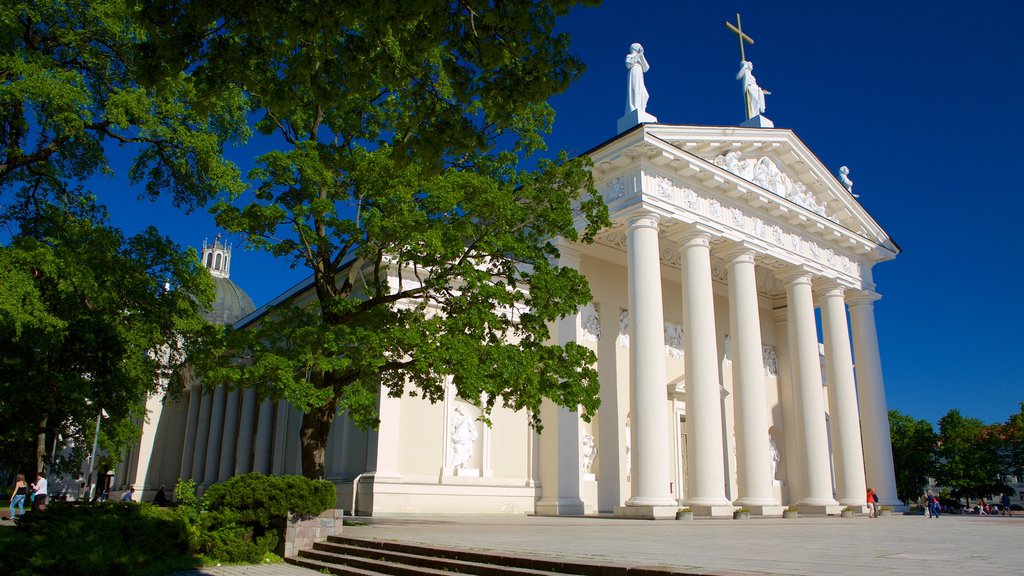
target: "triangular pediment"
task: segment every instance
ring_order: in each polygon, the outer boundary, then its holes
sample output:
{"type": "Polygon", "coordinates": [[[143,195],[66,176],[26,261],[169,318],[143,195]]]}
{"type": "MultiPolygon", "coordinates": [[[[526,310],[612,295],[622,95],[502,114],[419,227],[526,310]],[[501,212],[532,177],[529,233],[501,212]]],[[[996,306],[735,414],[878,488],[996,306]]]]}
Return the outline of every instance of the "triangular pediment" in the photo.
{"type": "Polygon", "coordinates": [[[718,169],[760,188],[869,240],[894,253],[898,253],[899,249],[887,234],[859,203],[856,198],[792,131],[787,129],[678,126],[655,124],[643,125],[645,137],[659,140],[718,169]]]}

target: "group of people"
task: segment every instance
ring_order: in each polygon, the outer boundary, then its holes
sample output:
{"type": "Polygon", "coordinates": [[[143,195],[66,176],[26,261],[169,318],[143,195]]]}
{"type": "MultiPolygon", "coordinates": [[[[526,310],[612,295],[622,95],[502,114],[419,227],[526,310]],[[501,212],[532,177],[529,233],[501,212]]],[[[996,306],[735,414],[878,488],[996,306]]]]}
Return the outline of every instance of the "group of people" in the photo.
{"type": "Polygon", "coordinates": [[[10,518],[13,519],[24,514],[24,506],[26,500],[31,500],[31,510],[45,510],[48,487],[45,475],[39,471],[35,482],[30,484],[26,482],[24,474],[17,473],[10,504],[10,518]]]}
{"type": "MultiPolygon", "coordinates": [[[[1011,516],[1012,514],[1009,495],[1003,494],[1000,504],[987,504],[983,499],[979,499],[976,505],[971,506],[969,501],[966,506],[959,507],[960,514],[997,515],[1011,516]]],[[[926,516],[930,518],[938,518],[940,514],[944,509],[939,500],[939,496],[929,489],[920,499],[920,503],[925,512],[926,516]]],[[[952,506],[945,507],[946,511],[956,511],[956,507],[952,506]]]]}

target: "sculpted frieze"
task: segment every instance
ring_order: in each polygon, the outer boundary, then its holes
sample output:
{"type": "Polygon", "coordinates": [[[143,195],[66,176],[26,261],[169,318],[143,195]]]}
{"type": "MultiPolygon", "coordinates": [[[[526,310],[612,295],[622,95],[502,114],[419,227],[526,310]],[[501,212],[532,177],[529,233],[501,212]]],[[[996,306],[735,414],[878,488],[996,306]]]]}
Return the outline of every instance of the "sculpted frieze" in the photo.
{"type": "Polygon", "coordinates": [[[723,155],[719,155],[713,160],[714,164],[760,187],[801,206],[832,221],[839,222],[836,218],[827,214],[824,204],[820,204],[803,183],[793,178],[780,169],[776,162],[768,156],[762,156],[756,159],[752,158],[741,158],[741,152],[733,150],[723,155]]]}
{"type": "MultiPolygon", "coordinates": [[[[651,194],[685,210],[774,245],[803,259],[814,262],[848,276],[860,278],[860,265],[832,247],[807,238],[802,233],[788,230],[779,224],[766,221],[763,216],[748,214],[746,206],[731,205],[730,200],[723,201],[709,194],[703,194],[692,188],[679,186],[673,179],[660,174],[643,173],[643,189],[650,190],[651,194]]],[[[773,162],[762,162],[759,169],[757,162],[741,163],[738,155],[729,160],[722,158],[728,169],[728,161],[737,160],[735,169],[743,172],[748,167],[754,179],[756,170],[760,170],[760,178],[771,187],[788,186],[798,194],[806,192],[800,182],[788,182],[776,174],[777,168],[773,162]]],[[[619,176],[598,186],[606,192],[606,200],[627,192],[629,176],[619,176]]],[[[680,265],[679,247],[662,235],[660,255],[663,262],[669,265],[680,265]]],[[[602,243],[625,250],[628,244],[626,230],[617,227],[599,237],[602,243]]],[[[671,225],[671,220],[664,220],[658,227],[663,230],[671,225]]]]}

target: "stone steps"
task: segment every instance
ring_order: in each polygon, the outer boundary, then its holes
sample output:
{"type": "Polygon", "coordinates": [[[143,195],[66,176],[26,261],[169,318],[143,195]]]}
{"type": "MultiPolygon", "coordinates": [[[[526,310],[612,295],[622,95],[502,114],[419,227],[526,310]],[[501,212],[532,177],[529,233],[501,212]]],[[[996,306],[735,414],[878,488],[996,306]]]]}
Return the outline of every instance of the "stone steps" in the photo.
{"type": "Polygon", "coordinates": [[[625,564],[602,564],[546,559],[508,554],[443,548],[380,540],[332,536],[325,542],[317,542],[313,548],[299,551],[298,555],[286,559],[288,563],[328,573],[346,576],[450,576],[454,573],[481,576],[686,576],[689,574],[660,566],[640,566],[625,564]]]}

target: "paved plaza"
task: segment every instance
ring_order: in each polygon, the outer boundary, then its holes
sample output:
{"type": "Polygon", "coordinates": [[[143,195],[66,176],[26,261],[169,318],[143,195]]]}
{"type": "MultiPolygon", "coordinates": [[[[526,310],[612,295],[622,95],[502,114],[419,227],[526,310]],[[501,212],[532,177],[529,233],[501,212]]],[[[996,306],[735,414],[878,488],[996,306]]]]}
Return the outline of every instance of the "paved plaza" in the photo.
{"type": "MultiPolygon", "coordinates": [[[[558,559],[667,567],[683,573],[731,576],[764,575],[921,575],[968,574],[972,576],[1024,574],[1024,515],[1011,518],[948,515],[937,519],[900,515],[875,519],[866,518],[808,517],[793,519],[646,521],[597,518],[417,516],[363,519],[366,525],[345,527],[345,535],[558,559]]],[[[319,573],[286,565],[216,567],[179,574],[191,576],[311,576],[319,573]]]]}

